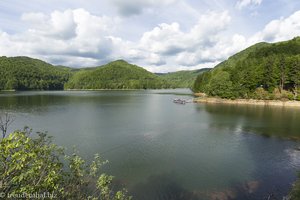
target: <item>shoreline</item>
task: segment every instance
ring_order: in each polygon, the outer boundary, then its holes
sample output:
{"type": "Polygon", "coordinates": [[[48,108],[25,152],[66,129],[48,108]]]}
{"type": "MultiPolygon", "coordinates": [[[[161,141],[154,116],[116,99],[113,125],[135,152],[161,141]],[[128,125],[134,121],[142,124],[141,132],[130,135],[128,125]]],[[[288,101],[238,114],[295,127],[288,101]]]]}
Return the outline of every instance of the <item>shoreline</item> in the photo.
{"type": "Polygon", "coordinates": [[[0,90],[0,92],[15,92],[17,91],[13,89],[11,90],[0,90]]]}
{"type": "Polygon", "coordinates": [[[300,109],[300,101],[293,101],[287,100],[289,101],[271,100],[267,100],[247,99],[234,99],[236,100],[218,98],[214,97],[198,97],[193,100],[194,103],[203,103],[222,104],[241,105],[250,105],[267,106],[294,107],[299,107],[300,109]]]}
{"type": "Polygon", "coordinates": [[[65,89],[61,91],[128,91],[143,90],[147,90],[145,89],[65,89]]]}
{"type": "Polygon", "coordinates": [[[187,89],[185,88],[160,88],[158,89],[149,88],[145,89],[65,89],[61,91],[140,91],[155,90],[170,90],[183,89],[187,89]]]}
{"type": "Polygon", "coordinates": [[[36,91],[135,91],[152,90],[170,90],[183,89],[187,89],[185,88],[162,88],[156,89],[148,88],[146,89],[63,89],[59,90],[61,89],[53,90],[40,90],[36,89],[28,90],[0,90],[0,94],[2,92],[19,92],[36,91]]]}

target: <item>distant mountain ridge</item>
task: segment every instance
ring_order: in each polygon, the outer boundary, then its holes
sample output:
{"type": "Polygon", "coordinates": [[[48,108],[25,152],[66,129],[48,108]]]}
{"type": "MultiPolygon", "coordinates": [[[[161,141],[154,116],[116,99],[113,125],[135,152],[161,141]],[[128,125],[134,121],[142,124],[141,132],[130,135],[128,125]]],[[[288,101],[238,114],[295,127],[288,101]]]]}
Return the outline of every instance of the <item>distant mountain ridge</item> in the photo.
{"type": "Polygon", "coordinates": [[[208,71],[212,68],[202,68],[204,69],[192,70],[184,70],[175,72],[163,73],[156,74],[171,82],[180,88],[191,88],[193,85],[198,75],[199,75],[204,72],[208,71]]]}
{"type": "Polygon", "coordinates": [[[64,87],[64,85],[68,80],[71,74],[71,69],[66,67],[56,67],[50,64],[40,60],[27,57],[4,57],[0,57],[0,90],[62,90],[64,87]]]}
{"type": "Polygon", "coordinates": [[[52,90],[75,89],[150,89],[186,87],[191,86],[191,77],[194,78],[197,71],[172,73],[160,76],[150,72],[136,65],[132,65],[123,60],[117,60],[102,66],[87,68],[80,68],[80,69],[63,66],[55,66],[40,60],[28,57],[4,57],[0,57],[0,90],[52,90]],[[180,80],[185,81],[189,84],[182,84],[180,80]],[[189,74],[192,76],[187,76],[184,74],[189,74]]]}
{"type": "Polygon", "coordinates": [[[171,83],[144,69],[135,65],[130,64],[123,60],[117,60],[102,66],[97,67],[93,69],[82,69],[78,72],[74,74],[66,84],[65,87],[67,89],[149,89],[168,88],[172,87],[171,83]]]}

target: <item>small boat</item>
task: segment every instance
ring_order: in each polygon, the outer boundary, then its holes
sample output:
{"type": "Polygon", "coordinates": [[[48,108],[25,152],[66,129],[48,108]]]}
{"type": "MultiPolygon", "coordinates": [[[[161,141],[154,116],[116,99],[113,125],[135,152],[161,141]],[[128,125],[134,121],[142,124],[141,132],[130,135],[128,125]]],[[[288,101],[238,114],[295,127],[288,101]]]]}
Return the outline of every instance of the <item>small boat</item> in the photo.
{"type": "Polygon", "coordinates": [[[186,102],[186,100],[182,99],[174,99],[173,102],[176,103],[181,104],[185,104],[186,102]]]}

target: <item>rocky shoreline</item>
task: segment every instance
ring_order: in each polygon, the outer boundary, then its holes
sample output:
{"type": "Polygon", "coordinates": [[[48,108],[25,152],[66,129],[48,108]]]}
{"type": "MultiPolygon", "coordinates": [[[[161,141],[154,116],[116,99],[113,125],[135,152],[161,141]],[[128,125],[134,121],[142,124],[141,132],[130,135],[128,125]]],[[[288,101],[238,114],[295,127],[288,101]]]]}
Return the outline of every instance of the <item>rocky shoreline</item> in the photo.
{"type": "Polygon", "coordinates": [[[300,101],[289,101],[271,100],[266,100],[248,99],[234,99],[236,100],[218,98],[212,97],[199,97],[192,100],[196,103],[205,103],[224,104],[245,105],[250,105],[269,106],[273,106],[292,107],[299,107],[300,109],[300,101]]]}

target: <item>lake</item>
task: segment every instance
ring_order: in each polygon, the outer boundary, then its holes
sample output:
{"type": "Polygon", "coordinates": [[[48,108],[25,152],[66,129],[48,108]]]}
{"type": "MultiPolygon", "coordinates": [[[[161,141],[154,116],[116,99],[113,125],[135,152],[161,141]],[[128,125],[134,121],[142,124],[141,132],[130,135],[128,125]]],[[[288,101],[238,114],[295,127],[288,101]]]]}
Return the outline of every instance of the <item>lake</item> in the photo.
{"type": "Polygon", "coordinates": [[[256,106],[201,104],[189,103],[185,105],[176,104],[171,101],[175,98],[192,99],[191,92],[187,90],[178,90],[103,91],[35,91],[8,93],[0,93],[0,111],[6,110],[14,113],[16,119],[10,130],[21,129],[25,126],[29,126],[35,131],[46,131],[53,136],[55,143],[66,147],[69,152],[74,145],[84,158],[90,160],[96,152],[104,158],[110,161],[104,170],[115,176],[118,182],[125,184],[135,199],[141,200],[192,199],[263,199],[272,196],[280,199],[287,194],[300,168],[300,153],[297,149],[300,145],[298,141],[300,137],[300,109],[290,108],[256,106]]]}

